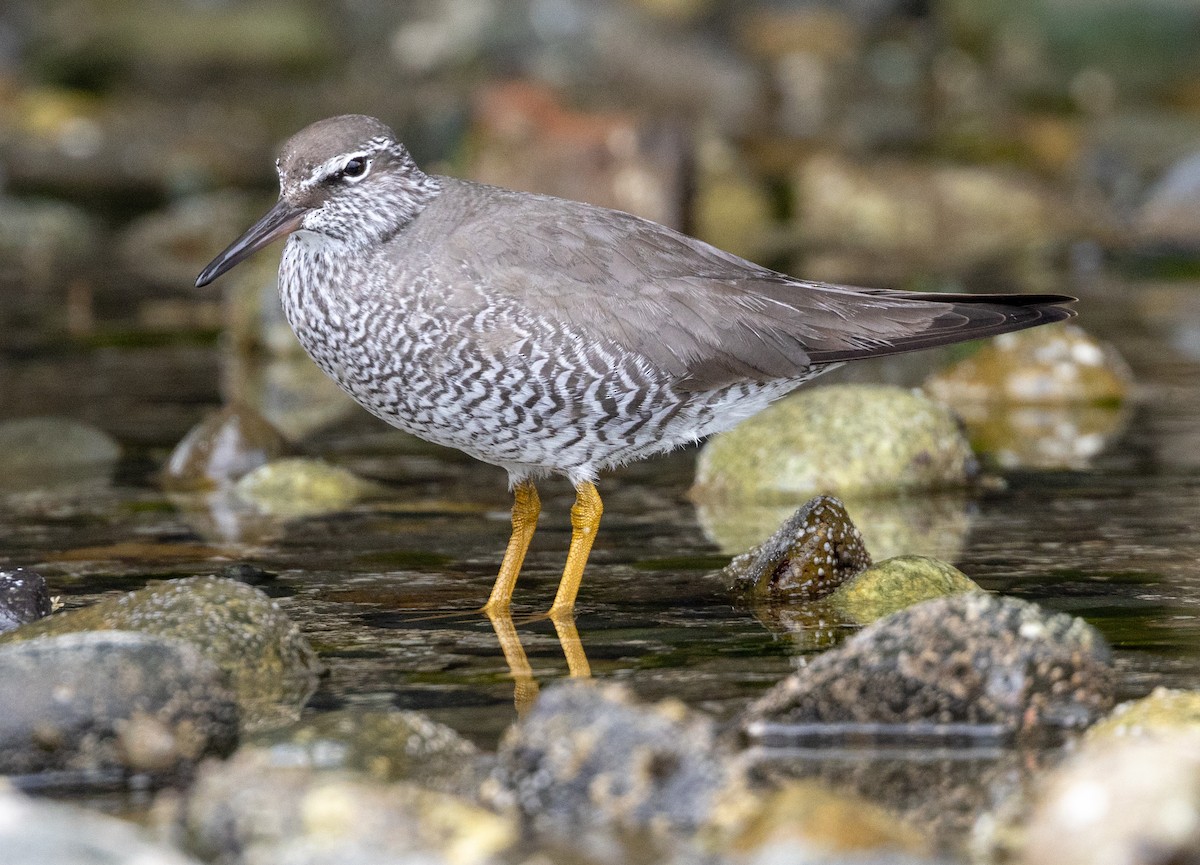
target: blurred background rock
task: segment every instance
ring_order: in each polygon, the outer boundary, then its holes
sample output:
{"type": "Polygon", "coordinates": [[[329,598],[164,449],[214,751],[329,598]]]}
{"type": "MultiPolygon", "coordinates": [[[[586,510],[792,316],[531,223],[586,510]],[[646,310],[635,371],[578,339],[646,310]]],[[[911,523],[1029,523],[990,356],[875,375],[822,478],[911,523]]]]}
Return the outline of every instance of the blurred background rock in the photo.
{"type": "Polygon", "coordinates": [[[247,401],[290,436],[303,438],[358,411],[314,380],[275,308],[272,259],[226,281],[225,297],[192,288],[192,275],[276,194],[273,160],[280,141],[313,119],[348,111],[374,114],[393,125],[425,168],[622,208],[662,221],[772,267],[815,278],[910,288],[1111,292],[1094,274],[1112,260],[1190,261],[1200,244],[1200,49],[1200,6],[1183,0],[742,0],[418,0],[399,4],[356,0],[10,0],[0,8],[0,334],[9,350],[39,352],[48,347],[163,349],[162,376],[127,383],[92,352],[79,362],[99,398],[81,406],[77,390],[60,403],[35,364],[0,372],[6,413],[81,413],[121,437],[164,444],[178,440],[212,402],[247,401]],[[228,336],[220,371],[207,351],[222,331],[228,336]],[[178,387],[195,388],[195,410],[177,406],[178,387]],[[320,392],[316,409],[288,388],[320,392]]]}

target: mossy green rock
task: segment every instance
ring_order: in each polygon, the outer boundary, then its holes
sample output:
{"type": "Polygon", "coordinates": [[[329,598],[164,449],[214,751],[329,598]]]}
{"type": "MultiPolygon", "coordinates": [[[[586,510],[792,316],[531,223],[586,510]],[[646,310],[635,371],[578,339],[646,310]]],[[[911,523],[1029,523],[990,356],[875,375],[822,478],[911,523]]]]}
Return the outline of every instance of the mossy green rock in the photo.
{"type": "Polygon", "coordinates": [[[329,513],[345,509],[378,490],[376,486],[358,477],[348,470],[317,460],[304,458],[289,458],[268,463],[247,474],[236,483],[235,492],[239,498],[263,512],[285,517],[295,517],[329,513]]]}
{"type": "Polygon", "coordinates": [[[1100,740],[1123,737],[1136,738],[1158,738],[1182,733],[1194,735],[1200,743],[1200,691],[1167,689],[1160,687],[1144,698],[1119,705],[1106,717],[1087,730],[1086,740],[1089,744],[1100,740]]]}
{"type": "Polygon", "coordinates": [[[700,454],[693,494],[697,499],[722,498],[767,501],[802,499],[819,493],[879,495],[918,489],[950,488],[965,485],[978,470],[975,458],[950,410],[912,391],[889,386],[833,385],[800,392],[785,399],[733,429],[710,440],[700,454]]]}
{"type": "Polygon", "coordinates": [[[858,623],[866,624],[926,600],[973,591],[983,591],[978,585],[952,565],[930,557],[911,555],[891,558],[867,568],[837,588],[827,599],[841,614],[858,623]]]}
{"type": "Polygon", "coordinates": [[[234,580],[205,576],[166,582],[104,600],[85,608],[54,615],[23,626],[0,636],[0,643],[21,641],[75,632],[116,630],[137,632],[180,640],[194,645],[226,674],[237,698],[243,729],[259,729],[292,721],[315,685],[319,664],[309,643],[277,604],[262,591],[234,580]]]}

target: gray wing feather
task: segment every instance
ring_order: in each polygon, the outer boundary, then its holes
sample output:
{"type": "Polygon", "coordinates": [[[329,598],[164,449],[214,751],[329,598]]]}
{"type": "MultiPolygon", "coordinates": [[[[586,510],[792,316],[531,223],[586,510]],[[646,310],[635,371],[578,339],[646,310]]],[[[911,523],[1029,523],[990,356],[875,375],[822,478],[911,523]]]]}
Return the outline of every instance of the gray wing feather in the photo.
{"type": "Polygon", "coordinates": [[[764,268],[658,224],[626,214],[571,201],[455,181],[440,198],[450,197],[449,230],[441,235],[437,259],[465,269],[487,285],[488,292],[509,297],[539,314],[619,349],[635,352],[687,389],[705,390],[744,380],[800,378],[814,365],[911,350],[991,335],[1069,317],[1074,312],[1059,305],[1074,299],[1055,295],[944,295],[855,288],[796,279],[764,268]]]}

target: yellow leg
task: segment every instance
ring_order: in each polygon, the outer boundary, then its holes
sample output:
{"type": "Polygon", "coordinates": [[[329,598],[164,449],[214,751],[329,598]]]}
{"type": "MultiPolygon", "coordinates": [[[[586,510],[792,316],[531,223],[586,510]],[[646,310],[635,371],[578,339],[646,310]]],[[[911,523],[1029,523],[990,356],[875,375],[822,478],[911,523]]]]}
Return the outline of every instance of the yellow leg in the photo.
{"type": "Polygon", "coordinates": [[[575,624],[572,612],[568,611],[564,614],[551,613],[550,618],[554,626],[568,664],[570,677],[591,678],[590,666],[575,624]]]}
{"type": "Polygon", "coordinates": [[[601,498],[593,483],[585,481],[576,487],[577,499],[571,510],[572,537],[566,563],[555,598],[549,613],[551,618],[569,618],[573,616],[573,610],[585,567],[598,529],[603,509],[601,498]]]}
{"type": "Polygon", "coordinates": [[[516,631],[512,617],[506,611],[498,614],[488,613],[492,625],[514,682],[514,704],[519,717],[523,717],[535,701],[539,690],[525,652],[516,631]]]}
{"type": "Polygon", "coordinates": [[[541,505],[536,489],[531,481],[526,480],[519,483],[514,490],[514,502],[512,510],[512,531],[500,569],[488,601],[483,609],[489,616],[507,615],[515,585],[536,527],[541,505]]]}

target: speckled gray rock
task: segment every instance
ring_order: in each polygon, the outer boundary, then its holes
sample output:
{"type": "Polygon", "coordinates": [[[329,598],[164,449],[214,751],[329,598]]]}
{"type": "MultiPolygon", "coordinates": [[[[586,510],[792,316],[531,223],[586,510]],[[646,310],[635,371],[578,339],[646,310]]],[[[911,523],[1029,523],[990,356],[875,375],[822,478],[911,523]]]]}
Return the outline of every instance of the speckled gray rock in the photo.
{"type": "Polygon", "coordinates": [[[848,619],[859,624],[867,624],[924,601],[970,591],[983,591],[980,587],[958,569],[948,563],[927,556],[897,556],[875,564],[855,575],[838,587],[829,597],[829,602],[848,619]]]}
{"type": "Polygon", "coordinates": [[[649,828],[657,830],[694,830],[708,818],[730,780],[728,767],[715,741],[713,726],[707,719],[691,716],[681,704],[639,705],[619,686],[570,681],[545,689],[530,712],[506,733],[500,744],[495,772],[485,787],[485,799],[504,809],[514,807],[529,819],[537,830],[561,837],[598,827],[649,828]]]}
{"type": "Polygon", "coordinates": [[[0,570],[0,632],[6,631],[50,614],[52,608],[52,602],[45,579],[35,571],[23,568],[0,570]]]}
{"type": "Polygon", "coordinates": [[[236,581],[214,577],[194,577],[159,584],[102,601],[86,608],[51,616],[0,635],[0,642],[33,639],[59,634],[103,630],[128,630],[190,642],[225,672],[237,696],[243,728],[252,730],[292,721],[314,687],[319,666],[312,647],[274,601],[259,590],[236,581]]]}
{"type": "Polygon", "coordinates": [[[951,411],[931,400],[903,388],[868,385],[832,385],[799,391],[725,433],[712,437],[700,453],[693,495],[700,500],[725,498],[770,502],[802,499],[818,494],[885,494],[920,489],[951,488],[965,485],[977,472],[977,462],[951,411]]]}
{"type": "Polygon", "coordinates": [[[421,713],[409,711],[368,711],[356,710],[320,713],[285,729],[261,736],[254,742],[281,766],[306,766],[313,769],[356,771],[382,781],[411,781],[433,790],[462,795],[474,795],[493,761],[451,728],[433,721],[421,713]]]}
{"type": "Polygon", "coordinates": [[[111,436],[95,427],[68,418],[56,417],[34,417],[0,422],[0,488],[23,488],[68,484],[108,483],[120,453],[120,446],[111,436]]]}
{"type": "Polygon", "coordinates": [[[177,850],[151,840],[136,826],[123,820],[73,805],[26,797],[0,784],[0,857],[5,865],[199,865],[198,861],[177,850]]]}
{"type": "Polygon", "coordinates": [[[1109,648],[1100,633],[1079,618],[1049,612],[1028,601],[969,592],[916,605],[877,622],[784,680],[750,707],[741,721],[750,735],[786,735],[788,725],[830,724],[911,725],[927,733],[942,725],[987,725],[1001,735],[1049,728],[1085,726],[1112,707],[1115,678],[1109,648]]]}
{"type": "Polygon", "coordinates": [[[827,496],[817,496],[800,509],[769,539],[762,544],[734,558],[722,573],[733,589],[754,595],[791,600],[814,600],[828,595],[841,584],[871,565],[871,559],[861,536],[840,500],[827,496]]]}
{"type": "Polygon", "coordinates": [[[230,405],[210,414],[188,432],[172,452],[160,476],[164,487],[169,490],[180,491],[210,489],[223,482],[234,481],[261,466],[288,453],[290,449],[282,434],[258,413],[244,406],[230,405]]]}
{"type": "Polygon", "coordinates": [[[338,850],[353,853],[349,861],[471,865],[488,862],[517,839],[515,822],[457,797],[405,783],[381,783],[352,773],[314,770],[304,766],[285,768],[274,764],[274,758],[261,748],[245,747],[224,763],[207,762],[189,791],[181,822],[187,848],[206,860],[276,865],[295,862],[336,864],[346,860],[336,857],[338,850]]]}
{"type": "Polygon", "coordinates": [[[28,774],[50,771],[65,771],[84,776],[107,769],[169,776],[186,770],[204,755],[231,753],[237,739],[237,706],[220,670],[194,647],[180,642],[125,631],[70,634],[0,647],[0,674],[4,695],[0,721],[0,774],[28,774]]]}

